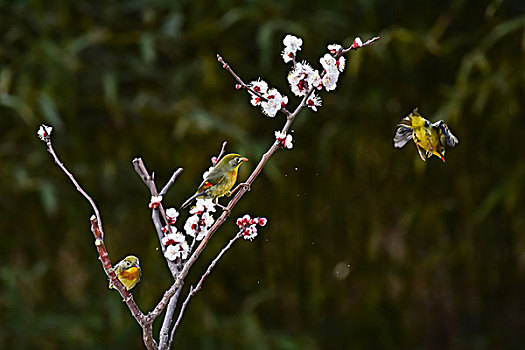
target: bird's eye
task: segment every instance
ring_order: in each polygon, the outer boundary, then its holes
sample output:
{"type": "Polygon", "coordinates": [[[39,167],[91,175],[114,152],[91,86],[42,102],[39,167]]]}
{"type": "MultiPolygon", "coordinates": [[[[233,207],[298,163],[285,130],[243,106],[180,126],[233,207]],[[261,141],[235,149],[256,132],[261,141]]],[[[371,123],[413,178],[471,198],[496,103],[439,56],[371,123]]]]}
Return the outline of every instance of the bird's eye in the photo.
{"type": "Polygon", "coordinates": [[[425,121],[425,127],[429,127],[430,126],[430,122],[429,121],[425,121]]]}
{"type": "Polygon", "coordinates": [[[235,160],[237,162],[239,162],[239,157],[236,157],[235,160]]]}

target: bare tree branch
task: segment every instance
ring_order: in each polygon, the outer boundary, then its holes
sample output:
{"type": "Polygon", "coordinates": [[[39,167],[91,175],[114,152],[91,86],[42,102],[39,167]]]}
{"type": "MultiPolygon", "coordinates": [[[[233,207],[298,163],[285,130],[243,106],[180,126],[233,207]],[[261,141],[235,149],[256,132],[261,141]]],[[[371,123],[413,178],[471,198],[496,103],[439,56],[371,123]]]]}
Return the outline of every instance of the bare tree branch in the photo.
{"type": "Polygon", "coordinates": [[[182,285],[170,300],[170,301],[167,307],[166,312],[159,336],[159,349],[167,349],[171,348],[171,339],[169,339],[169,330],[172,322],[173,322],[173,317],[176,309],[178,298],[182,289],[182,285]],[[168,345],[168,340],[170,341],[168,345]]]}
{"type": "Polygon", "coordinates": [[[132,295],[119,280],[113,268],[106,248],[104,242],[104,234],[102,228],[101,220],[99,211],[94,201],[85,191],[74,177],[59,159],[52,145],[51,138],[49,135],[45,140],[48,151],[52,156],[55,162],[60,168],[69,178],[76,188],[91,205],[95,214],[90,218],[92,232],[95,238],[95,245],[104,271],[110,280],[112,284],[119,292],[131,313],[143,330],[143,339],[145,344],[148,349],[156,349],[157,345],[153,337],[151,323],[148,324],[146,316],[141,312],[132,295]]]}
{"type": "MultiPolygon", "coordinates": [[[[158,208],[152,210],[152,220],[157,233],[162,252],[163,254],[167,248],[162,243],[162,239],[164,236],[162,229],[167,224],[169,228],[168,222],[162,202],[158,208]]],[[[136,158],[132,161],[135,170],[149,189],[152,196],[158,196],[159,194],[152,176],[151,177],[142,159],[140,158],[136,158]]],[[[165,194],[175,181],[180,174],[182,173],[183,169],[179,167],[173,174],[168,182],[161,191],[161,195],[165,194]]],[[[176,263],[168,259],[166,259],[167,264],[171,273],[174,278],[178,275],[179,269],[176,263]]]]}

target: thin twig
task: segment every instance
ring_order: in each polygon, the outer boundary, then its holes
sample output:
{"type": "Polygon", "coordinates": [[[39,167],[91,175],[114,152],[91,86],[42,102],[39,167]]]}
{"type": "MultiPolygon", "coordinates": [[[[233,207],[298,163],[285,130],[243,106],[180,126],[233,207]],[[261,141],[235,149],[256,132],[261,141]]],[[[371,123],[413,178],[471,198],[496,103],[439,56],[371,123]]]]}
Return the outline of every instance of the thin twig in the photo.
{"type": "MultiPolygon", "coordinates": [[[[225,62],[222,57],[218,54],[217,55],[217,60],[221,63],[223,68],[230,72],[230,74],[238,81],[242,88],[247,90],[252,94],[256,95],[257,96],[263,101],[267,101],[269,100],[260,93],[251,88],[251,86],[246,84],[231,68],[228,63],[225,62]]],[[[285,115],[289,116],[291,114],[284,106],[280,109],[285,115]]]]}
{"type": "Polygon", "coordinates": [[[217,163],[222,157],[225,152],[226,144],[227,146],[227,141],[224,141],[222,145],[221,149],[217,157],[212,162],[212,166],[215,166],[217,163]]]}
{"type": "MultiPolygon", "coordinates": [[[[132,162],[137,173],[149,189],[152,196],[162,195],[166,193],[184,169],[181,168],[177,169],[172,175],[168,183],[164,186],[159,194],[152,176],[150,176],[142,159],[140,158],[135,158],[132,162]]],[[[162,202],[158,208],[152,210],[152,219],[159,241],[163,255],[165,253],[166,247],[162,244],[162,240],[165,234],[161,229],[166,225],[170,226],[168,222],[162,202]]],[[[177,264],[169,259],[165,259],[173,278],[176,278],[179,271],[177,264]]]]}
{"type": "Polygon", "coordinates": [[[353,45],[348,48],[340,50],[340,52],[335,57],[336,59],[342,55],[352,50],[357,50],[361,48],[369,45],[380,39],[380,37],[374,37],[359,45],[361,46],[353,46],[353,45]]]}
{"type": "Polygon", "coordinates": [[[180,174],[182,173],[183,169],[184,168],[178,168],[172,175],[170,179],[162,189],[159,194],[161,196],[165,196],[170,187],[172,186],[180,174]]]}
{"type": "MultiPolygon", "coordinates": [[[[148,172],[142,159],[140,158],[135,158],[132,162],[134,166],[135,170],[149,189],[152,196],[158,196],[159,194],[156,187],[154,180],[154,173],[150,176],[148,172]]],[[[163,207],[161,203],[157,210],[159,210],[165,223],[160,226],[168,225],[168,221],[163,207]]]]}
{"type": "Polygon", "coordinates": [[[95,214],[101,235],[103,240],[104,234],[102,223],[101,216],[97,207],[94,201],[83,189],[72,174],[68,170],[60,160],[55,152],[51,140],[51,136],[46,139],[47,150],[52,156],[55,162],[68,177],[75,187],[77,191],[81,193],[84,198],[89,202],[95,214]]]}

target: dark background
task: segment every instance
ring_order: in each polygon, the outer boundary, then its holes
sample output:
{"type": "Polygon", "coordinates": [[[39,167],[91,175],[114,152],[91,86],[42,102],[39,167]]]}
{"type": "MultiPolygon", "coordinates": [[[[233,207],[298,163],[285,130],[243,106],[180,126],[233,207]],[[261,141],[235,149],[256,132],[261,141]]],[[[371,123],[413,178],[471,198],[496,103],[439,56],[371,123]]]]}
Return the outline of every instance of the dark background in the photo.
{"type": "MultiPolygon", "coordinates": [[[[525,158],[522,153],[525,134],[525,4],[521,1],[217,1],[134,1],[118,2],[20,0],[0,2],[0,186],[0,348],[143,348],[140,330],[116,291],[109,291],[89,230],[90,207],[53,162],[35,133],[41,122],[53,125],[56,151],[101,208],[110,258],[115,262],[131,252],[140,257],[144,275],[133,294],[144,312],[151,309],[172,281],[151,224],[148,191],[134,171],[130,160],[141,155],[161,187],[178,166],[186,169],[163,203],[178,206],[194,191],[224,140],[230,150],[251,158],[239,174],[246,179],[285,121],[282,113],[272,120],[250,105],[246,92],[234,90],[234,80],[215,60],[219,52],[247,82],[261,77],[290,97],[290,110],[298,103],[287,87],[288,66],[281,60],[282,38],[289,32],[304,39],[300,59],[308,59],[317,69],[328,44],[337,42],[349,46],[357,35],[366,40],[378,34],[382,40],[348,56],[347,66],[334,93],[321,93],[323,105],[317,113],[305,109],[293,124],[295,148],[277,153],[216,235],[188,277],[185,288],[196,282],[209,262],[236,231],[233,219],[246,213],[270,219],[254,242],[239,241],[205,282],[204,288],[190,303],[175,341],[177,348],[322,349],[524,349],[525,309],[525,158]],[[447,153],[446,164],[435,157],[422,163],[412,143],[399,151],[391,144],[396,123],[416,106],[431,120],[444,119],[461,142],[447,153]]],[[[177,225],[182,229],[184,212],[177,225]]]]}

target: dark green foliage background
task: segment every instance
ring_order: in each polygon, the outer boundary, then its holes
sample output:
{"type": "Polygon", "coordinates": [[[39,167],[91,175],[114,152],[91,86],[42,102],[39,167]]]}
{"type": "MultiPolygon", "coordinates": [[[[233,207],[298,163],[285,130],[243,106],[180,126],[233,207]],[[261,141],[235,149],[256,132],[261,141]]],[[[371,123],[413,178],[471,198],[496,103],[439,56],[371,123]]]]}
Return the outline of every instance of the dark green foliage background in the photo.
{"type": "Polygon", "coordinates": [[[323,106],[318,112],[304,111],[294,125],[295,148],[277,153],[216,236],[190,274],[186,287],[196,282],[205,267],[235,232],[234,219],[247,212],[270,220],[254,242],[239,242],[223,259],[189,307],[175,340],[177,348],[318,349],[524,349],[525,309],[525,159],[522,151],[525,134],[525,4],[521,1],[257,1],[72,1],[15,0],[0,2],[0,191],[0,347],[21,349],[88,348],[142,348],[141,332],[116,292],[108,291],[89,228],[90,208],[55,165],[34,132],[42,121],[55,126],[54,144],[62,159],[96,201],[103,215],[107,246],[114,262],[132,252],[140,257],[145,275],[133,294],[144,311],[151,310],[171,281],[151,224],[148,192],[131,167],[131,159],[141,155],[161,187],[178,166],[186,169],[164,202],[178,207],[194,190],[224,139],[229,149],[251,158],[239,175],[245,179],[284,122],[282,114],[271,120],[252,107],[245,91],[235,91],[233,78],[215,62],[219,52],[247,82],[260,76],[290,97],[290,109],[298,103],[286,85],[287,67],[279,56],[284,35],[291,32],[305,40],[299,56],[318,66],[327,44],[337,42],[350,45],[354,37],[382,36],[379,43],[351,54],[335,93],[322,93],[323,106]],[[415,106],[432,120],[445,119],[461,143],[448,152],[446,164],[435,158],[422,162],[412,144],[398,151],[391,142],[396,123],[415,106]]]}

